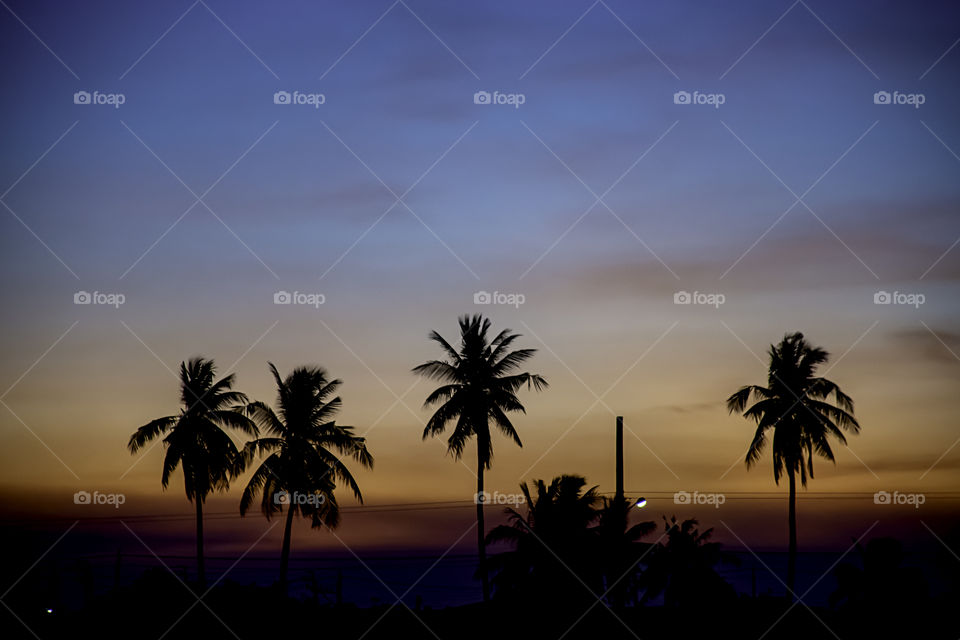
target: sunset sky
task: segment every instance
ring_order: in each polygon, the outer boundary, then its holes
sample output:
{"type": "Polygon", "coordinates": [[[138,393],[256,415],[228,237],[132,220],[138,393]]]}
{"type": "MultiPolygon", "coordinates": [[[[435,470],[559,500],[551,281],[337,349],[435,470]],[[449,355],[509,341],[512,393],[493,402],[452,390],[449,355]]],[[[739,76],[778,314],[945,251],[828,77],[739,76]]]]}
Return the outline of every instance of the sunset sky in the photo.
{"type": "MultiPolygon", "coordinates": [[[[576,472],[612,492],[614,415],[626,417],[626,489],[653,496],[648,513],[697,517],[713,527],[723,518],[748,544],[785,546],[786,500],[738,501],[737,492],[775,492],[769,454],[749,473],[742,462],[754,426],[724,409],[724,399],[742,384],[765,382],[765,350],[787,332],[800,331],[833,354],[825,373],[853,397],[863,432],[836,449],[837,465],[819,459],[809,492],[851,494],[848,500],[800,500],[800,544],[844,548],[876,519],[931,542],[912,508],[879,508],[870,496],[877,490],[927,493],[924,520],[934,526],[956,503],[932,497],[956,489],[960,475],[960,328],[960,156],[960,9],[941,3],[832,3],[542,2],[200,2],[136,6],[121,2],[57,4],[10,1],[0,11],[2,151],[0,161],[3,356],[0,370],[0,484],[4,518],[33,520],[191,513],[179,476],[165,493],[160,489],[161,446],[132,457],[124,446],[135,427],[178,410],[176,367],[194,354],[210,357],[253,399],[276,400],[268,360],[283,373],[300,364],[318,364],[343,381],[341,421],[367,436],[376,469],[356,473],[368,506],[472,499],[475,448],[458,464],[438,441],[421,441],[431,383],[412,376],[411,367],[442,354],[426,337],[431,328],[455,341],[459,314],[482,312],[538,350],[528,369],[549,379],[549,390],[521,395],[528,412],[515,420],[524,448],[498,437],[487,489],[513,494],[521,481],[576,472]],[[721,509],[677,507],[670,496],[678,490],[729,493],[721,509]],[[122,509],[77,507],[77,490],[125,493],[122,509]],[[322,306],[273,304],[277,291],[323,294],[322,306]],[[479,291],[523,295],[521,306],[473,304],[479,291]],[[123,295],[123,305],[74,304],[78,291],[123,295]],[[723,305],[674,304],[678,292],[722,295],[723,305]],[[323,94],[323,104],[275,104],[274,94],[323,94]],[[523,97],[520,105],[474,103],[482,91],[523,97]],[[921,297],[923,304],[874,304],[880,291],[921,297]],[[74,104],[81,90],[95,96],[122,95],[122,104],[74,104]],[[722,94],[722,104],[682,104],[684,91],[695,97],[722,94]],[[875,104],[877,91],[920,104],[875,104]]],[[[345,511],[341,541],[359,548],[448,547],[472,522],[471,504],[456,508],[401,512],[345,511]]],[[[210,552],[245,549],[268,525],[254,513],[241,524],[229,517],[209,523],[210,552]]],[[[193,522],[185,518],[150,531],[158,547],[166,535],[190,549],[193,522]]],[[[293,546],[340,546],[331,536],[302,527],[293,546]]],[[[208,508],[234,513],[243,480],[208,508]]],[[[264,554],[277,549],[279,527],[264,542],[264,554]]]]}

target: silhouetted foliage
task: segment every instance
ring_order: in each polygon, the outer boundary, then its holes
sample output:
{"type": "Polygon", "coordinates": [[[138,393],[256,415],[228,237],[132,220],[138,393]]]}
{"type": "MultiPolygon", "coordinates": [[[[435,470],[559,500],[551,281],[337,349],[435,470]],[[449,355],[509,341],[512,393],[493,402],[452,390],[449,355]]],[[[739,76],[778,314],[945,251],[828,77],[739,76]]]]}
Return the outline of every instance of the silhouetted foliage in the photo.
{"type": "Polygon", "coordinates": [[[522,442],[507,414],[513,412],[526,413],[515,392],[525,385],[541,391],[548,383],[539,375],[528,373],[516,373],[517,369],[535,353],[535,349],[509,350],[519,336],[506,328],[489,341],[487,336],[491,323],[480,315],[459,317],[460,345],[456,350],[436,330],[430,333],[429,338],[441,346],[446,360],[431,360],[414,368],[413,372],[444,384],[433,391],[424,402],[424,408],[439,405],[424,429],[423,439],[439,436],[451,422],[456,424],[447,441],[448,450],[457,460],[461,457],[468,440],[475,438],[477,447],[477,508],[479,571],[481,577],[484,601],[490,600],[484,543],[485,528],[483,519],[484,471],[491,467],[493,455],[490,422],[519,446],[522,442]]]}
{"type": "Polygon", "coordinates": [[[298,367],[283,379],[273,364],[268,364],[278,390],[276,411],[262,402],[252,402],[246,406],[246,414],[254,419],[266,435],[246,443],[243,454],[246,462],[250,463],[259,453],[268,455],[252,474],[241,497],[240,512],[244,516],[259,493],[261,511],[268,520],[286,505],[287,511],[281,554],[280,587],[282,592],[286,591],[292,521],[295,513],[310,519],[312,528],[328,527],[334,528],[339,524],[340,510],[334,491],[337,481],[345,483],[352,491],[356,499],[362,503],[362,494],[353,476],[338,454],[351,457],[364,467],[373,468],[373,458],[367,449],[365,439],[354,434],[353,427],[338,425],[332,418],[342,408],[339,396],[331,398],[341,384],[340,380],[329,380],[324,369],[317,367],[298,367]]]}
{"type": "Polygon", "coordinates": [[[186,496],[196,506],[198,579],[202,585],[206,582],[203,556],[203,523],[202,506],[209,493],[228,489],[230,479],[242,471],[242,456],[224,428],[233,428],[253,437],[259,433],[253,422],[239,408],[248,401],[244,394],[233,390],[235,379],[233,373],[219,380],[215,380],[216,367],[213,361],[197,357],[181,363],[179,372],[181,409],[179,414],[158,418],[137,429],[129,439],[128,448],[131,453],[137,453],[150,442],[162,436],[165,449],[161,481],[164,490],[178,466],[182,466],[186,496]]]}
{"type": "Polygon", "coordinates": [[[652,550],[646,562],[647,568],[641,576],[641,583],[645,589],[643,602],[647,602],[662,594],[665,606],[704,607],[718,606],[735,598],[734,589],[720,577],[715,568],[721,562],[735,562],[735,557],[722,553],[720,543],[711,542],[712,528],[700,532],[697,519],[688,519],[679,524],[674,516],[668,520],[664,517],[665,529],[665,539],[652,550]]]}
{"type": "Polygon", "coordinates": [[[807,342],[800,332],[785,335],[779,344],[770,346],[767,386],[749,385],[742,387],[726,400],[729,413],[739,413],[756,422],[757,428],[746,456],[746,464],[749,469],[759,460],[772,430],[773,471],[776,484],[785,472],[789,483],[789,546],[787,588],[793,594],[796,571],[796,478],[798,474],[802,486],[806,486],[808,476],[814,478],[813,460],[814,454],[835,462],[829,440],[831,436],[846,445],[845,431],[859,434],[860,426],[854,416],[853,400],[841,391],[836,383],[815,375],[818,367],[827,362],[829,355],[826,351],[807,342]],[[832,395],[835,404],[828,402],[832,395]],[[756,403],[748,407],[752,398],[756,403]]]}
{"type": "Polygon", "coordinates": [[[598,549],[596,533],[592,526],[598,516],[596,506],[601,500],[596,487],[584,490],[587,481],[581,476],[565,475],[553,479],[547,486],[542,479],[534,481],[535,494],[526,483],[520,485],[526,506],[525,513],[511,507],[506,510],[510,524],[497,526],[486,537],[486,544],[506,543],[513,548],[490,558],[490,568],[496,573],[493,581],[497,597],[510,599],[540,597],[559,604],[565,601],[591,600],[591,593],[600,593],[601,577],[595,554],[598,549]]]}
{"type": "Polygon", "coordinates": [[[603,498],[603,507],[599,510],[596,531],[598,536],[599,560],[604,575],[603,588],[607,600],[612,606],[621,607],[636,603],[641,587],[640,574],[641,564],[655,547],[655,544],[640,542],[643,538],[654,532],[658,528],[654,521],[646,521],[630,526],[629,517],[635,502],[623,497],[603,498]]]}

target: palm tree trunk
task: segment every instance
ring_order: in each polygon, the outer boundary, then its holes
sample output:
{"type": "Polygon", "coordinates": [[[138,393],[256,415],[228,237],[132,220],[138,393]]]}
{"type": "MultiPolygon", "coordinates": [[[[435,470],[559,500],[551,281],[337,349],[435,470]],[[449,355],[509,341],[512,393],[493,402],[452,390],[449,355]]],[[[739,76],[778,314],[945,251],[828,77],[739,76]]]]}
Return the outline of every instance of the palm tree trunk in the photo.
{"type": "Polygon", "coordinates": [[[484,467],[480,446],[478,446],[478,453],[477,496],[476,505],[478,529],[478,543],[479,571],[481,576],[483,600],[485,603],[490,601],[490,593],[486,564],[484,515],[483,511],[484,503],[482,498],[484,489],[483,477],[484,467]]]}
{"type": "Polygon", "coordinates": [[[795,600],[795,590],[797,543],[796,506],[796,484],[794,472],[791,468],[789,472],[789,509],[788,513],[789,531],[788,563],[787,578],[788,595],[791,600],[795,600]]]}
{"type": "Polygon", "coordinates": [[[284,535],[282,544],[279,587],[282,594],[287,596],[287,578],[289,559],[292,524],[294,509],[288,504],[284,535]]]}
{"type": "Polygon", "coordinates": [[[197,523],[196,524],[197,533],[196,537],[198,581],[201,589],[204,589],[206,585],[206,580],[204,559],[203,536],[203,514],[202,505],[203,501],[200,495],[194,496],[197,523]]]}

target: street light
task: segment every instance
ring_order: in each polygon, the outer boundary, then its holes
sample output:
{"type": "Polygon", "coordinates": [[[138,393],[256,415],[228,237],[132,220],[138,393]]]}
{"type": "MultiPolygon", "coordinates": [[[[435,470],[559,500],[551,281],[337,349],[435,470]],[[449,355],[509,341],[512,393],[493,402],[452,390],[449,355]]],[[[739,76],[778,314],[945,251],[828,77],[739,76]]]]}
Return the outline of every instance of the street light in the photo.
{"type": "Polygon", "coordinates": [[[641,497],[636,500],[634,507],[638,508],[642,508],[646,506],[647,502],[646,498],[642,497],[641,497]]]}

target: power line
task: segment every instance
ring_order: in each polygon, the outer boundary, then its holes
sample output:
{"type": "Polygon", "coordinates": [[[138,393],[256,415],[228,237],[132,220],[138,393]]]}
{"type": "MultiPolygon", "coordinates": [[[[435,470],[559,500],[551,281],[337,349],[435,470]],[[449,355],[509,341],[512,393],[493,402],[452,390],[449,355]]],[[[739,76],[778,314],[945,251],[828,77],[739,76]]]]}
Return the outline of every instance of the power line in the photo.
{"type": "MultiPolygon", "coordinates": [[[[475,508],[475,502],[471,500],[442,500],[434,501],[347,506],[341,507],[341,512],[364,514],[475,508]]],[[[164,522],[195,520],[194,514],[139,514],[126,516],[91,516],[79,519],[83,522],[124,522],[135,523],[164,522]]],[[[875,494],[871,492],[805,492],[796,494],[799,501],[842,500],[872,500],[875,494]]],[[[787,496],[786,492],[774,491],[720,491],[714,492],[700,491],[699,494],[711,494],[722,495],[728,500],[782,500],[787,496]]],[[[14,518],[0,519],[0,525],[36,523],[70,522],[78,519],[74,517],[57,516],[46,518],[14,518]]],[[[960,491],[926,491],[921,493],[929,500],[960,500],[960,491]]],[[[673,499],[678,492],[664,491],[627,491],[628,494],[643,495],[649,500],[673,499]]],[[[242,518],[238,511],[205,512],[204,520],[218,520],[242,518]]],[[[509,507],[523,508],[521,505],[487,503],[488,508],[509,507]]],[[[681,503],[674,506],[714,506],[690,502],[681,503]]],[[[614,492],[599,492],[603,495],[613,495],[614,492]]]]}

